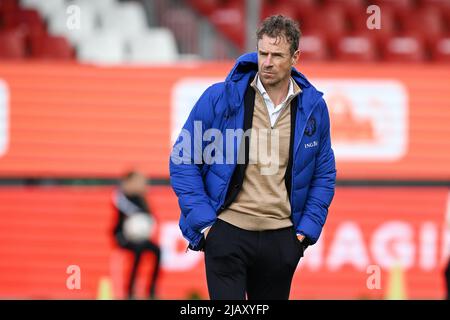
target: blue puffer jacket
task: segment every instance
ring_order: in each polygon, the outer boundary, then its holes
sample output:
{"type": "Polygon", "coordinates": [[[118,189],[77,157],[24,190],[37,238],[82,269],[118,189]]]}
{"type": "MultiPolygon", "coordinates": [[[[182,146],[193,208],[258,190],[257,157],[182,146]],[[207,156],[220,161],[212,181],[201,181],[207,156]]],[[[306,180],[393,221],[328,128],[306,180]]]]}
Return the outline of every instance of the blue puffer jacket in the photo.
{"type": "MultiPolygon", "coordinates": [[[[257,53],[248,53],[240,57],[224,82],[212,85],[205,91],[194,106],[172,151],[170,162],[171,184],[178,198],[181,213],[179,223],[183,236],[189,241],[191,249],[198,250],[203,236],[200,230],[214,223],[221,208],[224,203],[230,181],[236,165],[227,163],[199,164],[194,152],[202,152],[209,142],[194,143],[195,133],[200,135],[210,128],[215,128],[221,131],[225,137],[225,129],[242,129],[244,124],[244,96],[250,79],[254,77],[257,71],[257,53]],[[180,146],[187,141],[191,147],[180,152],[180,146]],[[201,121],[201,125],[195,125],[194,121],[201,121]],[[180,164],[180,156],[184,159],[180,164]]],[[[334,155],[330,141],[330,124],[328,110],[321,92],[317,91],[303,75],[293,68],[291,74],[293,78],[302,89],[298,102],[295,129],[292,171],[291,200],[292,220],[297,232],[307,236],[310,244],[314,244],[318,239],[327,216],[329,206],[334,195],[336,173],[334,155]]],[[[237,145],[234,150],[236,160],[237,145]]]]}

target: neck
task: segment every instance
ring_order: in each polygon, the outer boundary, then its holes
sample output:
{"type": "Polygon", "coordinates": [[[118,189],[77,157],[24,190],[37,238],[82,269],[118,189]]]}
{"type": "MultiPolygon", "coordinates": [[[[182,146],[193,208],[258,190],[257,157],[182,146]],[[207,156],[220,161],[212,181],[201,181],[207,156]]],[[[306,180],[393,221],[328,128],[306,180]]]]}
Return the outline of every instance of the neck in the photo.
{"type": "Polygon", "coordinates": [[[289,77],[273,85],[269,86],[265,86],[265,88],[270,98],[275,105],[277,105],[281,103],[286,97],[288,93],[289,87],[290,78],[289,77]]]}

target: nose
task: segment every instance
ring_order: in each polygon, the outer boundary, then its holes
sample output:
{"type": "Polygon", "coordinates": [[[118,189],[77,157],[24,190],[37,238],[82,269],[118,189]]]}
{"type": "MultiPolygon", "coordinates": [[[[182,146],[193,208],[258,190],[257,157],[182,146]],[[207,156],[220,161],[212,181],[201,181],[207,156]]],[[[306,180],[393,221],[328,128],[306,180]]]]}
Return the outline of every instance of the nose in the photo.
{"type": "Polygon", "coordinates": [[[271,59],[272,57],[270,53],[268,54],[267,55],[263,63],[263,65],[266,69],[267,68],[272,66],[272,61],[271,59]]]}

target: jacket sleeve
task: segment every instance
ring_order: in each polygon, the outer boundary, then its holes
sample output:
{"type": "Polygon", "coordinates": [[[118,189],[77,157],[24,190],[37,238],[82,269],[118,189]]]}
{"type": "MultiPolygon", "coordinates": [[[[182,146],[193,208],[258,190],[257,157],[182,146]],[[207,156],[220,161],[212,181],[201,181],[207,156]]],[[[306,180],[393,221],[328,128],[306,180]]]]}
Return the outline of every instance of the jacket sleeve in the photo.
{"type": "Polygon", "coordinates": [[[322,99],[322,114],[320,144],[320,150],[316,157],[316,163],[304,209],[302,217],[297,228],[297,232],[306,236],[309,244],[314,244],[318,240],[327,217],[329,207],[334,196],[335,189],[336,171],[334,152],[331,147],[330,130],[330,122],[328,110],[325,101],[322,99]]]}
{"type": "Polygon", "coordinates": [[[211,127],[214,116],[215,95],[213,92],[213,87],[209,87],[199,99],[193,108],[183,128],[174,145],[170,159],[170,174],[171,184],[177,196],[183,219],[189,229],[197,233],[206,227],[213,224],[216,219],[216,213],[211,204],[210,199],[205,189],[202,174],[203,163],[202,156],[204,145],[202,137],[203,132],[211,127]]]}

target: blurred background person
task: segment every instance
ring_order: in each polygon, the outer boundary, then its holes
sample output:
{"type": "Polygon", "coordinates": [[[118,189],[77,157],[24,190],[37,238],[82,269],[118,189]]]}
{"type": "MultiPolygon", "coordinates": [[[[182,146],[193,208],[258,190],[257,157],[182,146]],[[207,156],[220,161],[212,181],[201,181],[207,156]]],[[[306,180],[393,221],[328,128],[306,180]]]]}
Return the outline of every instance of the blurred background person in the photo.
{"type": "Polygon", "coordinates": [[[114,236],[116,241],[119,246],[133,252],[134,256],[134,262],[129,276],[128,291],[128,298],[133,300],[136,276],[138,268],[142,255],[146,251],[150,251],[155,255],[154,266],[150,279],[149,296],[151,299],[155,299],[156,286],[160,265],[160,260],[161,252],[159,246],[148,238],[154,230],[155,222],[154,217],[151,213],[145,197],[146,189],[146,177],[141,173],[137,171],[130,171],[124,175],[118,188],[114,191],[113,198],[113,202],[118,214],[117,223],[114,229],[114,236]]]}

